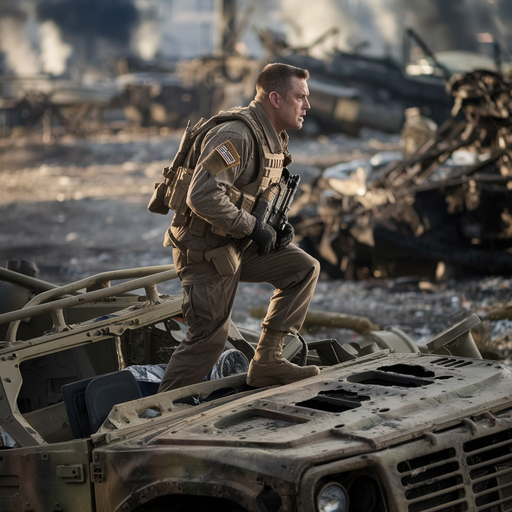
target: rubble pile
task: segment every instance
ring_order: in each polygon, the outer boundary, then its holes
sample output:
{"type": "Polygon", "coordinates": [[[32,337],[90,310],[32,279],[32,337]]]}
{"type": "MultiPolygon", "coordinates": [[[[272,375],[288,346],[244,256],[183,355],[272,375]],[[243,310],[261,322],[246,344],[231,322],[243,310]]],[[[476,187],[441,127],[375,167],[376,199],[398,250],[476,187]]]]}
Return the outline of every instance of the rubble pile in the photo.
{"type": "Polygon", "coordinates": [[[422,140],[417,133],[428,133],[428,123],[423,123],[422,130],[412,130],[406,125],[403,133],[405,156],[393,155],[393,161],[382,167],[386,155],[375,155],[371,160],[339,165],[326,169],[312,185],[304,188],[294,218],[297,238],[305,249],[319,257],[329,276],[350,279],[418,274],[430,277],[476,275],[510,275],[512,266],[512,169],[510,144],[512,140],[512,81],[499,73],[487,70],[453,76],[445,88],[454,98],[452,117],[422,140]]]}

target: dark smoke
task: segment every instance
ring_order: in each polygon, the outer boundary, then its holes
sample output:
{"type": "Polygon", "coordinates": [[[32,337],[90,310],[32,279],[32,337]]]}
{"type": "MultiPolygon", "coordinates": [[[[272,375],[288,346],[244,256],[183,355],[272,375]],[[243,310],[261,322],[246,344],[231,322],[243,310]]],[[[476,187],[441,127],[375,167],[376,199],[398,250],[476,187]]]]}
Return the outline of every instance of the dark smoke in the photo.
{"type": "Polygon", "coordinates": [[[37,16],[40,21],[52,20],[59,26],[65,38],[73,38],[77,36],[85,36],[89,38],[100,37],[121,44],[130,42],[131,30],[139,22],[139,14],[137,9],[130,0],[43,0],[37,7],[37,16]]]}
{"type": "Polygon", "coordinates": [[[474,10],[471,2],[467,0],[431,0],[427,2],[423,0],[408,0],[406,3],[410,21],[410,26],[426,41],[433,52],[451,49],[477,51],[478,44],[476,37],[477,29],[475,25],[474,10]]]}
{"type": "Polygon", "coordinates": [[[512,21],[512,3],[508,0],[497,0],[498,10],[500,17],[503,17],[505,22],[507,23],[511,23],[512,21]]]}
{"type": "Polygon", "coordinates": [[[509,52],[512,53],[512,2],[509,0],[497,0],[497,12],[503,32],[504,36],[506,40],[509,52]]]}
{"type": "Polygon", "coordinates": [[[0,0],[0,18],[6,18],[6,17],[23,22],[26,22],[27,16],[25,12],[8,2],[4,0],[0,0]]]}

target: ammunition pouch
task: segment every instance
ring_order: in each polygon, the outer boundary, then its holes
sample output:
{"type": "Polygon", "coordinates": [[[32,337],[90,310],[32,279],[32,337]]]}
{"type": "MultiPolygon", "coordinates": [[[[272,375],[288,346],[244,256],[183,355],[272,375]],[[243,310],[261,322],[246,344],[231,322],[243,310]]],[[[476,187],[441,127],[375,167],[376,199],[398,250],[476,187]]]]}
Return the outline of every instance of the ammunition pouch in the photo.
{"type": "Polygon", "coordinates": [[[206,221],[195,214],[191,212],[190,213],[188,225],[188,231],[192,234],[198,236],[204,236],[205,233],[210,224],[206,221]]]}
{"type": "Polygon", "coordinates": [[[186,216],[189,210],[186,200],[188,190],[193,174],[194,170],[179,165],[175,170],[171,167],[165,168],[163,172],[164,181],[160,183],[155,183],[155,190],[148,204],[148,210],[153,213],[166,214],[171,210],[186,216]]]}
{"type": "Polygon", "coordinates": [[[174,176],[172,177],[172,181],[168,186],[165,200],[169,208],[174,211],[183,215],[186,215],[189,209],[188,205],[186,203],[187,194],[194,170],[179,166],[176,171],[174,176]]]}
{"type": "Polygon", "coordinates": [[[167,184],[160,182],[155,184],[155,189],[147,207],[150,212],[165,215],[169,213],[169,208],[165,202],[165,197],[167,189],[167,184]]]}
{"type": "Polygon", "coordinates": [[[218,273],[222,277],[231,277],[237,272],[241,262],[241,252],[231,242],[229,244],[213,249],[204,253],[204,258],[209,262],[211,261],[214,265],[218,273]]]}

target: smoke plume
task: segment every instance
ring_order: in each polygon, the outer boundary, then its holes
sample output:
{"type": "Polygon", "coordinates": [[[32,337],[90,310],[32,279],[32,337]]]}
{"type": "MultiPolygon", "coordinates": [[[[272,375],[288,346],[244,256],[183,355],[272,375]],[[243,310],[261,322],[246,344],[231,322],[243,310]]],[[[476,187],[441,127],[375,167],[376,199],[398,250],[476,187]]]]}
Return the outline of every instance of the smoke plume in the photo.
{"type": "Polygon", "coordinates": [[[90,38],[101,38],[123,44],[129,44],[132,30],[138,21],[138,11],[130,0],[43,0],[37,5],[37,14],[40,21],[52,20],[61,30],[65,38],[73,38],[78,36],[90,38]]]}
{"type": "Polygon", "coordinates": [[[477,51],[477,40],[476,35],[479,30],[475,17],[476,2],[469,0],[431,0],[427,2],[423,0],[406,0],[408,26],[414,29],[427,43],[433,52],[456,49],[460,50],[477,51]]]}
{"type": "MultiPolygon", "coordinates": [[[[131,38],[138,26],[139,18],[139,12],[131,0],[41,0],[36,9],[38,20],[43,23],[52,23],[59,29],[63,41],[72,47],[73,53],[69,60],[69,69],[76,69],[81,73],[92,68],[100,69],[107,63],[111,64],[119,55],[125,54],[129,51],[131,38]]],[[[64,56],[64,48],[60,47],[60,55],[64,56]]]]}
{"type": "MultiPolygon", "coordinates": [[[[312,41],[334,25],[340,29],[340,35],[336,42],[338,49],[348,51],[367,41],[366,52],[370,54],[391,54],[400,59],[405,28],[413,28],[433,51],[459,50],[478,51],[477,34],[482,31],[490,32],[499,40],[499,26],[498,17],[502,18],[502,25],[512,18],[512,2],[506,0],[317,0],[313,10],[310,2],[302,2],[291,0],[281,0],[281,8],[284,20],[288,22],[289,28],[287,34],[289,41],[298,46],[305,42],[312,41]]],[[[501,32],[507,32],[504,27],[501,32]]]]}
{"type": "Polygon", "coordinates": [[[329,52],[335,44],[338,49],[346,50],[350,49],[350,41],[361,27],[341,9],[337,0],[315,0],[315,9],[311,9],[311,2],[307,0],[281,0],[280,10],[282,19],[285,24],[287,40],[292,47],[307,47],[333,27],[340,28],[340,33],[338,37],[329,39],[322,44],[316,46],[311,49],[311,54],[320,57],[329,52]]]}
{"type": "Polygon", "coordinates": [[[40,31],[41,33],[41,56],[43,71],[58,76],[64,74],[68,57],[72,54],[72,46],[62,41],[60,29],[53,21],[49,20],[42,23],[40,31]]]}
{"type": "Polygon", "coordinates": [[[364,2],[368,10],[372,12],[373,22],[379,33],[385,46],[391,48],[400,41],[401,35],[399,3],[395,0],[365,0],[364,2]]]}
{"type": "MultiPolygon", "coordinates": [[[[0,50],[3,54],[6,67],[17,75],[37,74],[42,71],[56,75],[61,75],[67,70],[67,63],[71,56],[75,56],[75,64],[82,68],[101,63],[102,53],[119,54],[126,50],[138,26],[139,12],[131,0],[41,0],[33,9],[31,4],[16,5],[15,0],[0,0],[0,50]]],[[[154,40],[149,38],[146,30],[143,43],[154,40]]]]}
{"type": "Polygon", "coordinates": [[[27,75],[39,73],[40,68],[36,52],[32,46],[26,25],[27,15],[21,10],[7,1],[0,1],[0,51],[4,54],[7,65],[15,74],[22,75],[27,75]]]}
{"type": "Polygon", "coordinates": [[[138,54],[144,59],[148,60],[154,58],[160,48],[161,42],[161,35],[159,31],[159,22],[155,19],[142,19],[133,35],[132,41],[134,46],[137,50],[138,54]]]}

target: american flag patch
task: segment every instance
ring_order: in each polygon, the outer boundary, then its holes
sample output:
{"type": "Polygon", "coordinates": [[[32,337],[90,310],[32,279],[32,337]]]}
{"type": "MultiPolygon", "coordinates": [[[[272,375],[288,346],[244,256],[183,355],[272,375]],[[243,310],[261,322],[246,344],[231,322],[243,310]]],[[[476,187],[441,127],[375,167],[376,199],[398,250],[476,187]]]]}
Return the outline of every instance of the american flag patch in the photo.
{"type": "Polygon", "coordinates": [[[226,163],[228,165],[230,165],[236,162],[236,159],[226,145],[222,145],[218,147],[217,146],[216,150],[220,155],[226,163]]]}
{"type": "Polygon", "coordinates": [[[235,147],[230,140],[226,140],[212,151],[202,162],[202,166],[213,176],[217,176],[226,170],[239,164],[240,164],[240,157],[235,147]]]}

